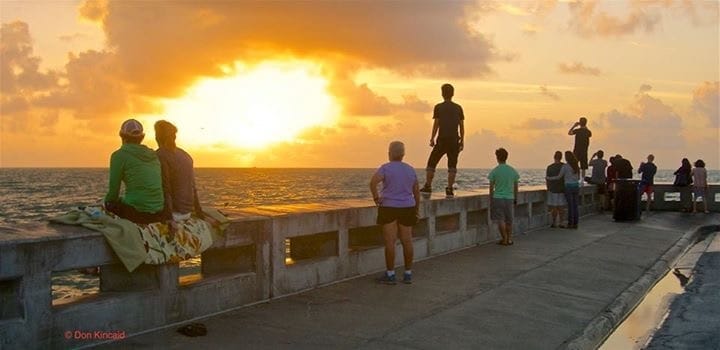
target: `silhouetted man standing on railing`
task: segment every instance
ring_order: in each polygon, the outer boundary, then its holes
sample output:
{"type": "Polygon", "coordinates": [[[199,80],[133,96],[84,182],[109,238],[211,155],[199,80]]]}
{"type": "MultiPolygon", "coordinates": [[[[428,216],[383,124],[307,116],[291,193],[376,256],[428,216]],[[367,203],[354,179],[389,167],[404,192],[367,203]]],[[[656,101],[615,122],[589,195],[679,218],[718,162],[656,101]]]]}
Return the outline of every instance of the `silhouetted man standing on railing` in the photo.
{"type": "Polygon", "coordinates": [[[586,170],[588,169],[588,156],[589,140],[592,135],[591,131],[587,127],[587,120],[585,117],[581,117],[568,131],[568,135],[575,135],[575,140],[573,152],[580,165],[581,173],[581,184],[585,177],[586,170]]]}
{"type": "Polygon", "coordinates": [[[452,98],[454,95],[454,89],[452,85],[448,84],[443,84],[441,88],[442,94],[444,101],[438,104],[434,107],[433,118],[434,120],[430,142],[430,146],[433,148],[428,160],[426,170],[426,181],[420,192],[429,195],[432,191],[432,182],[436,167],[443,155],[447,155],[448,167],[448,185],[446,188],[446,196],[450,198],[454,197],[454,192],[453,187],[457,171],[457,165],[459,153],[463,150],[464,142],[464,114],[462,108],[459,104],[452,102],[452,98]]]}

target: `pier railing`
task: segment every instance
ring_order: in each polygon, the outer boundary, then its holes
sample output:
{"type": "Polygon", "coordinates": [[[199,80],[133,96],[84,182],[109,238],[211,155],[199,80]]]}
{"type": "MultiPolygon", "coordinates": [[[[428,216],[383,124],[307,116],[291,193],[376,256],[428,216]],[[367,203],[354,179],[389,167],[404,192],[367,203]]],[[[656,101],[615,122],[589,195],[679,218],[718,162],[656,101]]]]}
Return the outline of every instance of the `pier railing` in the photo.
{"type": "MultiPolygon", "coordinates": [[[[384,268],[383,242],[380,229],[375,223],[377,209],[367,201],[325,205],[266,207],[235,214],[222,240],[215,241],[212,247],[202,254],[200,274],[180,278],[178,264],[142,265],[131,274],[126,271],[100,234],[79,227],[52,225],[0,239],[0,349],[60,348],[77,347],[118,338],[268,300],[337,281],[379,271],[384,268]],[[52,300],[52,275],[59,272],[101,266],[99,292],[60,303],[52,300]]],[[[415,259],[419,260],[497,239],[497,228],[489,221],[488,194],[465,193],[453,199],[425,199],[420,206],[421,219],[414,230],[415,259]]],[[[514,232],[520,233],[547,226],[548,220],[545,189],[537,188],[522,189],[515,210],[514,232]]],[[[600,206],[594,185],[581,188],[580,214],[594,213],[600,206]]],[[[679,208],[680,203],[659,203],[656,198],[655,207],[673,210],[679,208]]],[[[719,211],[715,196],[720,186],[713,186],[710,209],[719,211]]],[[[670,189],[656,185],[657,198],[664,198],[670,189]]],[[[401,254],[397,254],[397,265],[401,264],[401,254]]]]}

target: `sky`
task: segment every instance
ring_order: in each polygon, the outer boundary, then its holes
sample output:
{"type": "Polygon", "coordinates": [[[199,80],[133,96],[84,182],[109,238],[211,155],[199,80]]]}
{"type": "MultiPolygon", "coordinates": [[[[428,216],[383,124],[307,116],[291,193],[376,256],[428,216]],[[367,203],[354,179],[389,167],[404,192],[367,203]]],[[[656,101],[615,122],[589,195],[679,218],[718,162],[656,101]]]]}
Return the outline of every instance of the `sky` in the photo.
{"type": "Polygon", "coordinates": [[[1,39],[0,58],[0,167],[107,167],[110,154],[122,144],[117,130],[124,119],[137,118],[146,128],[145,144],[156,149],[152,123],[163,118],[178,126],[178,144],[193,156],[196,167],[344,167],[373,168],[387,161],[387,145],[396,139],[406,143],[406,162],[423,169],[429,155],[433,105],[441,102],[440,85],[450,82],[455,88],[454,100],[464,108],[466,137],[458,168],[485,168],[495,166],[494,150],[502,146],[510,152],[508,163],[519,168],[542,168],[551,162],[554,151],[572,149],[573,140],[566,132],[580,116],[586,116],[592,133],[590,152],[601,149],[607,154],[621,154],[637,165],[652,152],[660,169],[677,169],[682,158],[703,159],[711,169],[720,169],[719,14],[717,1],[650,0],[638,1],[352,1],[348,2],[300,1],[21,1],[0,0],[1,39]]]}

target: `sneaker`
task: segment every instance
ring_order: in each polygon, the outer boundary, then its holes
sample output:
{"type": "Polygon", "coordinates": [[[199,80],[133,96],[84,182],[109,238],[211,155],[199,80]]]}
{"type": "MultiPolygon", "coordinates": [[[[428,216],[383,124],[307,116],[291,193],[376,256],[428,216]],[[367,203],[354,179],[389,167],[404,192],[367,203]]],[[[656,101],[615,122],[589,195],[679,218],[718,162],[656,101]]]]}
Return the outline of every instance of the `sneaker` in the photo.
{"type": "Polygon", "coordinates": [[[430,185],[426,184],[419,190],[419,191],[424,194],[430,194],[432,193],[432,189],[430,185]]]}
{"type": "Polygon", "coordinates": [[[403,281],[401,281],[405,284],[412,284],[412,273],[407,273],[406,271],[403,275],[403,281]]]}
{"type": "Polygon", "coordinates": [[[453,198],[454,196],[454,191],[452,187],[446,187],[445,191],[446,195],[446,198],[453,198]]]}
{"type": "Polygon", "coordinates": [[[377,282],[390,285],[395,285],[396,283],[396,275],[388,276],[387,273],[383,273],[381,277],[377,278],[377,282]]]}

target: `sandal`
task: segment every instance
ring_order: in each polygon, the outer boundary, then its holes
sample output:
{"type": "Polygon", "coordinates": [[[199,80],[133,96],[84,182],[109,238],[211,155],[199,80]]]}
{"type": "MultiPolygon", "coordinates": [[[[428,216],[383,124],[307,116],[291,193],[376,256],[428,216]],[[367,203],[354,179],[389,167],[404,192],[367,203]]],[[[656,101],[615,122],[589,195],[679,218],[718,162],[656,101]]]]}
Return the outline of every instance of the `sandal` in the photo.
{"type": "Polygon", "coordinates": [[[177,329],[177,332],[190,337],[204,336],[208,333],[205,325],[201,323],[192,323],[187,325],[186,325],[177,329]]]}

